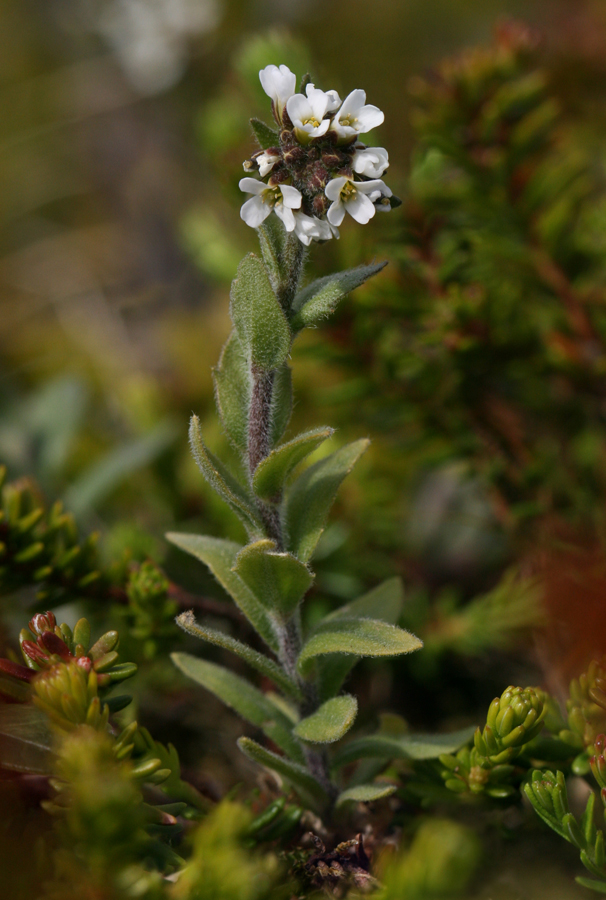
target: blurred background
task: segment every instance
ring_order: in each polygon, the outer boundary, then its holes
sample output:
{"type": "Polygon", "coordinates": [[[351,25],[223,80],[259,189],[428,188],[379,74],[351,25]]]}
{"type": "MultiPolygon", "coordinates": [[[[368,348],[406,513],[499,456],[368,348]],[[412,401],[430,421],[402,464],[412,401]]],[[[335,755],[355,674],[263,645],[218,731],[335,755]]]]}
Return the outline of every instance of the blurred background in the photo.
{"type": "MultiPolygon", "coordinates": [[[[511,683],[544,683],[557,694],[593,654],[606,651],[604,522],[606,423],[604,343],[606,87],[606,8],[600,0],[376,0],[372,5],[354,0],[0,0],[0,453],[11,478],[33,477],[47,503],[61,498],[84,532],[99,530],[104,561],[155,559],[184,590],[219,597],[218,588],[162,540],[166,530],[199,531],[240,538],[240,526],[205,487],[189,455],[186,440],[188,416],[196,411],[215,452],[230,453],[213,412],[211,371],[228,332],[228,288],[240,257],[255,247],[255,234],[239,219],[241,163],[254,150],[248,118],[271,115],[257,78],[260,67],[282,63],[343,95],[360,86],[386,116],[375,140],[389,150],[391,165],[386,179],[405,206],[361,228],[346,222],[341,239],[310,253],[310,277],[380,257],[391,260],[386,272],[355,295],[327,328],[304,336],[293,355],[296,404],[292,428],[337,424],[341,441],[369,434],[373,448],[346,484],[317,557],[318,588],[308,605],[310,618],[394,574],[403,575],[408,593],[406,622],[425,639],[427,651],[395,665],[367,663],[356,677],[369,722],[377,705],[394,707],[416,727],[457,727],[511,683]],[[447,207],[472,195],[443,164],[449,134],[465,133],[454,115],[440,118],[440,88],[433,71],[468,48],[484,48],[468,83],[481,80],[505,46],[524,47],[514,68],[501,67],[498,78],[527,86],[522,113],[540,111],[549,130],[530,151],[523,182],[540,154],[536,208],[520,207],[515,191],[502,196],[490,222],[468,201],[469,221],[486,242],[461,275],[471,239],[447,207]],[[491,383],[490,415],[478,414],[477,391],[491,383]],[[501,337],[491,344],[478,324],[490,320],[501,337]],[[589,326],[574,304],[592,303],[589,326]],[[450,224],[434,243],[436,222],[450,224]]],[[[159,662],[145,671],[138,700],[146,723],[182,742],[185,761],[200,768],[200,739],[222,790],[249,773],[232,744],[241,726],[206,698],[194,698],[159,662]],[[171,714],[157,698],[180,689],[171,714]]],[[[476,96],[467,96],[469,120],[482,108],[490,76],[476,96]]],[[[6,635],[24,624],[20,608],[6,611],[6,635]]]]}

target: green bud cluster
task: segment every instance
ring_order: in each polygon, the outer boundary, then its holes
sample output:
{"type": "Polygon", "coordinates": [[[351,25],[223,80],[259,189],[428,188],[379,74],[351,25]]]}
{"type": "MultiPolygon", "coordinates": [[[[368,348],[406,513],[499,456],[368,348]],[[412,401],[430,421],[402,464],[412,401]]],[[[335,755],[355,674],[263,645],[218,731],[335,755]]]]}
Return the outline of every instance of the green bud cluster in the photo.
{"type": "Polygon", "coordinates": [[[504,798],[515,794],[513,783],[516,769],[512,762],[541,731],[548,709],[543,691],[532,689],[509,686],[499,698],[495,698],[489,707],[486,724],[483,729],[476,728],[473,747],[464,747],[455,754],[443,754],[439,758],[444,768],[441,774],[447,788],[457,793],[485,794],[495,798],[504,798]]]}
{"type": "Polygon", "coordinates": [[[53,724],[63,731],[72,731],[80,725],[85,724],[96,730],[103,731],[107,729],[109,717],[109,706],[102,703],[98,695],[98,679],[94,670],[86,671],[75,662],[56,664],[36,678],[32,683],[34,704],[46,713],[53,724]]]}
{"type": "Polygon", "coordinates": [[[154,658],[160,646],[176,634],[177,630],[174,621],[178,609],[177,605],[168,595],[169,583],[163,572],[152,561],[147,561],[131,571],[126,588],[128,603],[126,613],[130,623],[130,634],[143,643],[143,655],[148,659],[154,658]]]}
{"type": "Polygon", "coordinates": [[[600,661],[593,660],[586,671],[577,679],[573,679],[570,685],[570,696],[567,702],[568,718],[568,728],[561,731],[560,735],[561,739],[578,748],[587,748],[594,744],[598,735],[606,730],[606,657],[600,661]]]}
{"type": "Polygon", "coordinates": [[[59,501],[47,512],[41,497],[33,484],[28,479],[5,484],[6,468],[0,466],[0,594],[5,594],[29,585],[37,585],[37,599],[50,605],[80,597],[97,597],[107,590],[108,585],[100,569],[96,546],[97,536],[93,534],[81,541],[75,521],[71,514],[64,512],[59,501]]]}

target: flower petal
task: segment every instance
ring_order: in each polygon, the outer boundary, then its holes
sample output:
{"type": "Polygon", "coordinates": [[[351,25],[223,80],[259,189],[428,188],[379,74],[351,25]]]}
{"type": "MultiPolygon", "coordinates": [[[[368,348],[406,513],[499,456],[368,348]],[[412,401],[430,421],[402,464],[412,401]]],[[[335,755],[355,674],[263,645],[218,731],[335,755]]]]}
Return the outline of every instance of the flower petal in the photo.
{"type": "Polygon", "coordinates": [[[263,191],[267,189],[267,185],[263,182],[250,177],[244,177],[239,182],[239,187],[242,191],[258,195],[263,191]]]}
{"type": "MultiPolygon", "coordinates": [[[[374,206],[370,199],[363,193],[356,191],[346,203],[346,210],[355,220],[361,224],[366,224],[374,216],[376,211],[374,206]]],[[[340,224],[336,222],[334,224],[340,224]]]]}
{"type": "Polygon", "coordinates": [[[345,207],[339,198],[332,204],[327,213],[327,218],[330,224],[336,226],[341,225],[345,215],[345,207]]]}
{"type": "Polygon", "coordinates": [[[287,232],[292,232],[295,228],[295,219],[292,210],[282,204],[277,204],[274,208],[275,213],[282,221],[287,232]]]}
{"type": "Polygon", "coordinates": [[[343,176],[335,178],[328,182],[325,188],[325,194],[328,199],[332,201],[337,201],[339,198],[342,190],[344,186],[349,179],[343,176]]]}
{"type": "Polygon", "coordinates": [[[380,125],[384,122],[384,114],[378,107],[371,105],[367,105],[358,110],[357,117],[356,130],[360,133],[365,133],[380,125]]]}
{"type": "Polygon", "coordinates": [[[296,77],[285,64],[278,67],[274,65],[268,65],[259,72],[260,81],[264,91],[278,106],[283,107],[287,100],[296,91],[296,77]]]}
{"type": "Polygon", "coordinates": [[[301,208],[302,196],[298,189],[290,185],[282,184],[280,187],[282,194],[284,207],[294,209],[301,208]]]}
{"type": "Polygon", "coordinates": [[[240,214],[245,223],[251,227],[255,228],[259,226],[267,217],[271,213],[272,209],[271,205],[263,202],[261,198],[257,196],[246,201],[241,208],[240,214]]]}

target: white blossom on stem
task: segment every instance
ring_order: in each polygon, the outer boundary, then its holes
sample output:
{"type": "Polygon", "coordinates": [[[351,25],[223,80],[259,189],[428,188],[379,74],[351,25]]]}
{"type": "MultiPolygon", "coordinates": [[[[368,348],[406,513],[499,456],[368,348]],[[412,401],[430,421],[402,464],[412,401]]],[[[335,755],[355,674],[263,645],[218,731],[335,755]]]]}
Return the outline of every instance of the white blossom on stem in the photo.
{"type": "Polygon", "coordinates": [[[295,227],[294,209],[299,209],[302,201],[302,195],[297,189],[290,185],[282,184],[270,186],[253,178],[248,177],[240,180],[239,187],[243,191],[254,195],[244,203],[241,209],[241,217],[250,227],[258,228],[273,210],[282,221],[287,231],[293,231],[295,227]]]}
{"type": "Polygon", "coordinates": [[[327,132],[330,125],[330,120],[324,117],[330,108],[334,109],[340,102],[338,95],[335,91],[326,92],[315,88],[313,84],[308,84],[306,90],[306,95],[300,94],[294,94],[287,102],[286,107],[288,115],[294,127],[297,140],[304,144],[309,143],[310,139],[321,137],[327,132]]]}
{"type": "Polygon", "coordinates": [[[282,112],[289,98],[295,93],[296,87],[296,76],[285,64],[278,67],[274,65],[268,65],[258,73],[262,87],[264,91],[272,100],[275,115],[277,120],[281,122],[282,112]]]}
{"type": "Polygon", "coordinates": [[[388,153],[384,148],[372,148],[356,149],[353,157],[352,164],[354,172],[367,177],[375,179],[380,178],[389,166],[388,153]]]}
{"type": "Polygon", "coordinates": [[[265,177],[272,169],[276,162],[280,160],[280,155],[264,150],[255,157],[261,177],[265,177]]]}
{"type": "Polygon", "coordinates": [[[336,226],[341,225],[346,212],[361,224],[366,224],[375,214],[377,208],[375,204],[383,203],[383,198],[388,198],[392,196],[392,190],[380,179],[362,182],[356,182],[343,176],[331,180],[326,186],[325,193],[327,198],[333,201],[327,213],[327,217],[330,224],[336,226]]]}
{"type": "Polygon", "coordinates": [[[319,241],[325,241],[331,239],[334,235],[338,240],[339,236],[338,229],[331,226],[329,222],[314,216],[309,216],[299,211],[294,211],[295,223],[295,234],[305,246],[309,246],[312,240],[319,241]]]}
{"type": "Polygon", "coordinates": [[[348,142],[358,134],[365,133],[382,124],[384,120],[384,112],[372,105],[366,105],[366,94],[364,90],[358,89],[351,92],[345,99],[341,107],[332,120],[331,130],[337,133],[340,144],[348,142]]]}

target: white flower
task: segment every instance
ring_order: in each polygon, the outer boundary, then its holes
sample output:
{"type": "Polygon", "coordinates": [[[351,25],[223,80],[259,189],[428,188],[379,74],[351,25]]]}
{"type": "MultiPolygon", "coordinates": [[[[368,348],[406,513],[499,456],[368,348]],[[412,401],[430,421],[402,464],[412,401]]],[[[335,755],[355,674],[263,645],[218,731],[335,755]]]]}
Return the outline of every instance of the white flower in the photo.
{"type": "Polygon", "coordinates": [[[289,98],[295,93],[296,87],[296,76],[285,64],[278,67],[274,65],[268,65],[258,73],[262,87],[265,92],[272,100],[276,117],[280,122],[282,112],[289,98]]]}
{"type": "Polygon", "coordinates": [[[388,155],[387,151],[383,148],[367,148],[363,149],[356,149],[354,154],[352,163],[354,171],[359,174],[371,178],[380,178],[389,166],[388,155]]]}
{"type": "Polygon", "coordinates": [[[299,143],[308,143],[311,139],[323,136],[327,131],[330,125],[330,119],[323,119],[330,107],[334,108],[340,101],[335,91],[326,92],[315,88],[313,84],[309,84],[306,89],[307,96],[300,94],[295,94],[288,99],[286,106],[287,111],[295,130],[295,134],[299,143]]]}
{"type": "Polygon", "coordinates": [[[326,186],[325,193],[327,198],[333,202],[328,211],[327,216],[330,225],[339,226],[342,222],[347,211],[359,224],[365,224],[375,215],[376,209],[375,204],[392,195],[391,189],[380,180],[375,180],[363,182],[355,182],[351,179],[342,176],[331,180],[326,186]]]}
{"type": "Polygon", "coordinates": [[[265,177],[270,172],[273,167],[280,159],[280,155],[268,152],[267,150],[264,150],[254,157],[257,163],[261,177],[265,177]]]}
{"type": "MultiPolygon", "coordinates": [[[[326,112],[331,113],[337,110],[341,104],[341,100],[337,91],[333,90],[326,91],[328,92],[323,92],[328,99],[326,112]]],[[[306,94],[309,99],[311,92],[315,92],[317,90],[313,84],[308,84],[306,88],[306,94]]]]}
{"type": "Polygon", "coordinates": [[[339,111],[332,121],[331,130],[336,132],[341,143],[347,142],[359,134],[367,132],[383,123],[384,119],[384,112],[372,105],[366,105],[366,95],[365,91],[358,89],[351,92],[345,99],[339,111]]]}
{"type": "Polygon", "coordinates": [[[300,208],[302,200],[302,194],[293,186],[282,184],[270,186],[253,178],[248,177],[240,180],[239,186],[241,190],[254,195],[244,203],[241,209],[241,217],[250,227],[258,228],[273,210],[282,221],[287,231],[293,231],[295,227],[295,220],[293,210],[300,208]]]}
{"type": "Polygon", "coordinates": [[[311,217],[299,211],[294,212],[295,222],[295,233],[299,239],[304,245],[309,246],[312,240],[319,241],[325,241],[331,239],[334,235],[338,240],[339,236],[338,229],[331,226],[329,222],[315,217],[311,217]]]}

